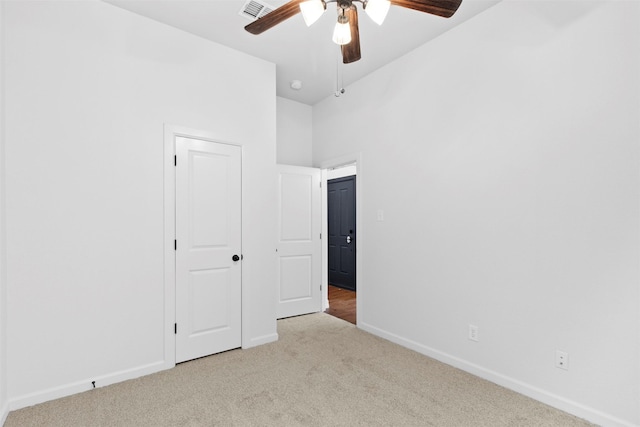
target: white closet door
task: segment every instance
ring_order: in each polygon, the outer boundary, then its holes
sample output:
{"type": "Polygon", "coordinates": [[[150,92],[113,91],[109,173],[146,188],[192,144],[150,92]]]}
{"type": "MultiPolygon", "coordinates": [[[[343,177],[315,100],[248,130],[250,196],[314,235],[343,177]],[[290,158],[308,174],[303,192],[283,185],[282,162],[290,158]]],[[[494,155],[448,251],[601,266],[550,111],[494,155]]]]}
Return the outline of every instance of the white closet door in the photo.
{"type": "Polygon", "coordinates": [[[176,363],[189,360],[242,346],[241,345],[241,147],[188,138],[176,137],[176,363]]]}

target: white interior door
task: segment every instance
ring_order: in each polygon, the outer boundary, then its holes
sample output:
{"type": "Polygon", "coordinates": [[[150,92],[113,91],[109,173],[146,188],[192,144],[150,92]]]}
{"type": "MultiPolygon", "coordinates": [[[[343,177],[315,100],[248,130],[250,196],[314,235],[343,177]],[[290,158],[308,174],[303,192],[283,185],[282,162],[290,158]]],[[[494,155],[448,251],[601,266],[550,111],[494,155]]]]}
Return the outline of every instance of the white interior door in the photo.
{"type": "Polygon", "coordinates": [[[278,239],[277,246],[278,278],[279,287],[277,317],[281,318],[321,311],[321,216],[320,169],[282,165],[278,165],[278,239]]]}
{"type": "Polygon", "coordinates": [[[176,137],[176,363],[224,351],[241,346],[241,233],[241,147],[188,138],[176,137]]]}

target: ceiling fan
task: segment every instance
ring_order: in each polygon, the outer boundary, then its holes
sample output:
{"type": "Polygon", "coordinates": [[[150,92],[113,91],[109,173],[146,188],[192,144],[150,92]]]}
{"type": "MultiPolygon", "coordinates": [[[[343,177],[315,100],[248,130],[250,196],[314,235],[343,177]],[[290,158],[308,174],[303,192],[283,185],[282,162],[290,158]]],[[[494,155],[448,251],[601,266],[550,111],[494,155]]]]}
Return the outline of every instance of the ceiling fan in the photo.
{"type": "Polygon", "coordinates": [[[291,0],[285,4],[244,27],[248,32],[257,35],[273,27],[300,12],[302,13],[305,23],[309,26],[319,19],[326,9],[327,3],[336,3],[338,12],[337,22],[333,35],[333,41],[341,46],[343,60],[345,64],[358,61],[361,57],[358,22],[358,13],[355,3],[360,1],[363,9],[375,23],[381,25],[385,18],[390,6],[394,5],[447,18],[453,16],[463,0],[291,0]]]}

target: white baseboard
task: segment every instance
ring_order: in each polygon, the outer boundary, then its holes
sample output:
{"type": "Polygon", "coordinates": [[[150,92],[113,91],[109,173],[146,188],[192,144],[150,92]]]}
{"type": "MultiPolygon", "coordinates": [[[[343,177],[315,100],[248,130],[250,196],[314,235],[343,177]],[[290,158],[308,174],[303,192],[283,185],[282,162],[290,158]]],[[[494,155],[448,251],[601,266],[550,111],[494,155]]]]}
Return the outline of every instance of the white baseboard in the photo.
{"type": "Polygon", "coordinates": [[[243,345],[243,348],[250,348],[265,344],[266,344],[277,341],[279,337],[277,333],[271,333],[273,334],[269,334],[258,337],[253,338],[249,340],[249,344],[247,345],[243,345]]]}
{"type": "Polygon", "coordinates": [[[15,410],[60,398],[79,393],[91,390],[93,386],[92,382],[95,381],[95,387],[98,388],[158,372],[167,369],[167,364],[163,361],[159,361],[147,365],[106,375],[96,377],[88,378],[84,380],[56,387],[10,399],[8,405],[10,410],[15,410]]]}
{"type": "Polygon", "coordinates": [[[0,426],[3,426],[6,420],[9,413],[9,407],[8,402],[3,402],[2,406],[0,408],[0,426]]]}
{"type": "MultiPolygon", "coordinates": [[[[75,394],[91,390],[93,386],[92,382],[95,381],[96,388],[105,386],[140,377],[173,368],[174,364],[164,361],[159,361],[147,365],[106,375],[89,378],[72,383],[20,396],[10,399],[5,412],[7,413],[11,410],[15,410],[75,394]]],[[[274,333],[251,339],[248,346],[242,348],[249,348],[272,342],[277,341],[279,337],[277,333],[274,333]]],[[[6,414],[1,414],[6,418],[6,414]]]]}
{"type": "Polygon", "coordinates": [[[632,422],[623,420],[595,409],[507,376],[429,347],[386,331],[363,322],[356,324],[360,329],[385,339],[462,370],[536,400],[601,426],[614,427],[639,427],[632,422]]]}

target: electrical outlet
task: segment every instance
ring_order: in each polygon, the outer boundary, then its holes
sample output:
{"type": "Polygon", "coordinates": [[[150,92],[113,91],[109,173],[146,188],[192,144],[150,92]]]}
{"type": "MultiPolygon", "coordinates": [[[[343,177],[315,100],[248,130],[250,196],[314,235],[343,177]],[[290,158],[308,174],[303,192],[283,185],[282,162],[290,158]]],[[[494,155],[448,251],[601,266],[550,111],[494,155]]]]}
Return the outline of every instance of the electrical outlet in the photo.
{"type": "Polygon", "coordinates": [[[557,350],[556,349],[555,366],[560,369],[568,370],[569,365],[568,364],[568,353],[563,351],[557,350]]]}
{"type": "Polygon", "coordinates": [[[469,340],[476,341],[476,342],[479,341],[478,332],[478,327],[474,325],[470,324],[469,325],[468,336],[469,340]]]}

